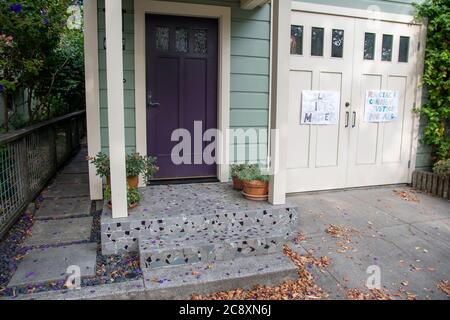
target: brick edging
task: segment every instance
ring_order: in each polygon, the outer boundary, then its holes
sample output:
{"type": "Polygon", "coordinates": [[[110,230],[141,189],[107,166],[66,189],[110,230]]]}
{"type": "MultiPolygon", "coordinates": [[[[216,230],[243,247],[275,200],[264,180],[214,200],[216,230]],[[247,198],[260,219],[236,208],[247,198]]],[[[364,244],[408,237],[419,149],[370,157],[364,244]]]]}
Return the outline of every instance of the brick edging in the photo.
{"type": "Polygon", "coordinates": [[[450,199],[450,177],[443,176],[435,174],[431,172],[417,170],[413,172],[412,181],[412,187],[418,190],[446,199],[450,199]]]}

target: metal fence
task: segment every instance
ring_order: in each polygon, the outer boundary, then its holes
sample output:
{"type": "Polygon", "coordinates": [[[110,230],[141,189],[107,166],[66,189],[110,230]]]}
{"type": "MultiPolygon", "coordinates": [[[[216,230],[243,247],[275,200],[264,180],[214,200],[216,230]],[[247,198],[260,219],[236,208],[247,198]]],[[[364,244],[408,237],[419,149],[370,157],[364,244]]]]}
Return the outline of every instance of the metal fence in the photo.
{"type": "Polygon", "coordinates": [[[80,147],[80,140],[85,131],[85,111],[79,111],[63,116],[26,128],[9,133],[0,135],[0,239],[4,235],[11,225],[41,191],[61,166],[80,147]]]}

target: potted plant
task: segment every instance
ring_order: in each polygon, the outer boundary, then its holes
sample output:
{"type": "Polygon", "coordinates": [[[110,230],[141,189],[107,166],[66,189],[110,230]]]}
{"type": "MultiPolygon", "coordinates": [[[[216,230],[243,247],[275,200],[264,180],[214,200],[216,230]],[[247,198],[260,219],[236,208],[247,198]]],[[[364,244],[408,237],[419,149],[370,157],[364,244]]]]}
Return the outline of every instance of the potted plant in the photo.
{"type": "Polygon", "coordinates": [[[238,178],[242,180],[244,186],[243,190],[243,194],[247,199],[260,201],[264,201],[268,199],[268,190],[269,176],[262,173],[260,166],[257,164],[247,165],[243,170],[241,170],[238,175],[238,178]]]}
{"type": "MultiPolygon", "coordinates": [[[[134,188],[129,186],[127,188],[127,199],[128,209],[133,209],[137,207],[141,199],[141,196],[138,190],[138,188],[134,188]]],[[[112,208],[111,193],[111,189],[110,185],[106,185],[104,193],[104,197],[107,202],[107,205],[111,210],[112,208]]]]}
{"type": "MultiPolygon", "coordinates": [[[[156,157],[147,156],[143,156],[138,153],[126,154],[126,164],[127,184],[132,188],[137,188],[139,183],[139,175],[143,174],[145,181],[148,185],[155,174],[159,169],[156,165],[156,157]]],[[[94,157],[89,158],[90,162],[96,167],[96,173],[98,176],[106,178],[107,185],[110,185],[110,160],[108,156],[101,152],[94,157]]]]}
{"type": "Polygon", "coordinates": [[[235,165],[231,165],[231,175],[233,183],[233,187],[235,190],[242,191],[244,187],[242,180],[240,180],[238,176],[241,171],[245,169],[248,165],[244,164],[233,164],[235,165]]]}

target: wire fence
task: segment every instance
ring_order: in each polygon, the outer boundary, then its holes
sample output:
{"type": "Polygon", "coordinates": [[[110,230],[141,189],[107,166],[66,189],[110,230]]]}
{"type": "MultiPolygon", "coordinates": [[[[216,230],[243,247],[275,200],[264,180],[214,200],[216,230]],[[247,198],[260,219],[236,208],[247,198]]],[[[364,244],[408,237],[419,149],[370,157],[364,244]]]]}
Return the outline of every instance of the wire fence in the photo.
{"type": "Polygon", "coordinates": [[[80,146],[80,140],[85,132],[85,111],[79,111],[10,133],[0,135],[0,238],[2,238],[9,228],[46,185],[65,161],[73,155],[80,146]]]}

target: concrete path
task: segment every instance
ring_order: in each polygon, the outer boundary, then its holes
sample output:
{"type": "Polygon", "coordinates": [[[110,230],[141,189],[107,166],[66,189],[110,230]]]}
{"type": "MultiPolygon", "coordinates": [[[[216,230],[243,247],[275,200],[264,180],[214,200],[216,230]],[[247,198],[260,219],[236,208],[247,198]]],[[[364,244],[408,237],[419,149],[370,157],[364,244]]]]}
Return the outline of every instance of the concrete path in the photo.
{"type": "Polygon", "coordinates": [[[332,263],[322,272],[316,271],[317,282],[330,294],[330,298],[342,299],[346,297],[346,289],[357,288],[364,290],[367,280],[374,270],[380,270],[381,286],[393,295],[400,293],[404,299],[408,294],[419,299],[447,299],[448,297],[435,286],[442,280],[450,280],[450,202],[423,194],[416,193],[407,187],[385,187],[379,188],[315,193],[290,196],[289,199],[298,205],[300,214],[299,229],[307,238],[298,245],[297,249],[301,252],[309,251],[316,256],[328,256],[332,263]],[[354,229],[355,233],[349,237],[349,242],[342,238],[335,238],[325,231],[331,225],[354,229]],[[371,268],[371,274],[366,272],[371,268]]]}
{"type": "Polygon", "coordinates": [[[37,284],[49,281],[59,281],[67,279],[68,266],[78,266],[82,276],[91,276],[95,274],[95,269],[97,253],[97,242],[91,242],[91,237],[93,218],[91,212],[91,201],[89,197],[87,166],[87,151],[84,146],[58,174],[50,185],[42,194],[43,200],[35,214],[35,220],[30,236],[25,239],[24,246],[29,249],[20,262],[16,271],[8,284],[9,287],[37,284]]]}

